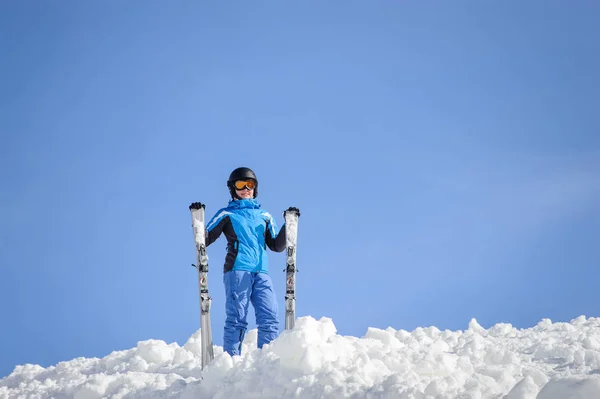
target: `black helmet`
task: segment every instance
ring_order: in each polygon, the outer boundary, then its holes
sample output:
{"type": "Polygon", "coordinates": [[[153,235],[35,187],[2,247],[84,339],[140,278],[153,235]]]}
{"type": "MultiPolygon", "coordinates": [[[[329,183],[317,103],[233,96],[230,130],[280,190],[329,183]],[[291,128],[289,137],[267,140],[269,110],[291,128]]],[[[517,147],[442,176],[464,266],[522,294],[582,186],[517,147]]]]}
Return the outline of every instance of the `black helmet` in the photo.
{"type": "Polygon", "coordinates": [[[255,185],[253,197],[256,198],[258,194],[258,180],[254,172],[250,168],[244,167],[238,167],[231,173],[227,182],[227,186],[229,189],[232,198],[237,198],[235,191],[234,185],[235,181],[240,180],[247,180],[252,179],[255,181],[256,185],[255,185]]]}

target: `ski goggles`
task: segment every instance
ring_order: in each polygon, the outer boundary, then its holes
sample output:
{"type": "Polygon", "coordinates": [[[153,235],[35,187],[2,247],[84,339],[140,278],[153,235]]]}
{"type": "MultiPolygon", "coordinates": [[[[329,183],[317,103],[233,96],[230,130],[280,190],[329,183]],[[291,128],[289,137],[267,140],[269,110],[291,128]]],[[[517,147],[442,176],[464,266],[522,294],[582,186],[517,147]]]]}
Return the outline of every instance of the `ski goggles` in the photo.
{"type": "Polygon", "coordinates": [[[256,184],[254,180],[243,181],[239,180],[235,182],[234,185],[237,190],[242,190],[245,188],[252,190],[255,188],[256,184]]]}

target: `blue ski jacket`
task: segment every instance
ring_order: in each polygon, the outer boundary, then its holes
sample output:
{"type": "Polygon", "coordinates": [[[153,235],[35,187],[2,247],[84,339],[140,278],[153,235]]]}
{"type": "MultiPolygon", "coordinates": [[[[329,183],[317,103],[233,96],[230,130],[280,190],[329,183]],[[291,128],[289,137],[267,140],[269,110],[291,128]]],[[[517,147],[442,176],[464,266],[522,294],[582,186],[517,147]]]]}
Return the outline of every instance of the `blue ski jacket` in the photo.
{"type": "Polygon", "coordinates": [[[206,246],[210,246],[223,232],[227,240],[227,253],[224,266],[224,273],[233,270],[268,273],[267,247],[276,252],[282,252],[285,248],[285,223],[279,231],[272,216],[262,208],[255,199],[229,200],[228,206],[217,211],[206,227],[207,231],[206,246]]]}

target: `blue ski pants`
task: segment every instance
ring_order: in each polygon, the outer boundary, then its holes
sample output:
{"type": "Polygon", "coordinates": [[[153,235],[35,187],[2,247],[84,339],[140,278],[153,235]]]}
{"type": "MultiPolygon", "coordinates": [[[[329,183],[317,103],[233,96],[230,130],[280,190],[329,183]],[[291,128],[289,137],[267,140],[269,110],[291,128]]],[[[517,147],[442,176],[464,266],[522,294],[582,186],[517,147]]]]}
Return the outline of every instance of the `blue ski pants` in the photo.
{"type": "Polygon", "coordinates": [[[258,330],[258,348],[262,348],[264,344],[269,343],[279,335],[278,314],[278,306],[270,276],[265,273],[256,273],[245,271],[232,270],[224,274],[223,279],[226,298],[226,317],[224,329],[224,351],[232,356],[241,354],[242,344],[247,328],[247,316],[250,302],[254,308],[258,330]]]}

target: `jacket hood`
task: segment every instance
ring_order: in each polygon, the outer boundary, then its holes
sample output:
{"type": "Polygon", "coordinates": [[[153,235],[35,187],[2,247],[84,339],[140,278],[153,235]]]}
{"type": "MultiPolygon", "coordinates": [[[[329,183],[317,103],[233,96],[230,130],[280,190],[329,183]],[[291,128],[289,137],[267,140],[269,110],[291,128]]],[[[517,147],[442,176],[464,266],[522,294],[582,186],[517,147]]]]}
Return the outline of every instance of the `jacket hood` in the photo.
{"type": "Polygon", "coordinates": [[[261,207],[257,200],[253,199],[238,199],[234,200],[230,200],[228,204],[227,209],[258,209],[261,207]]]}

